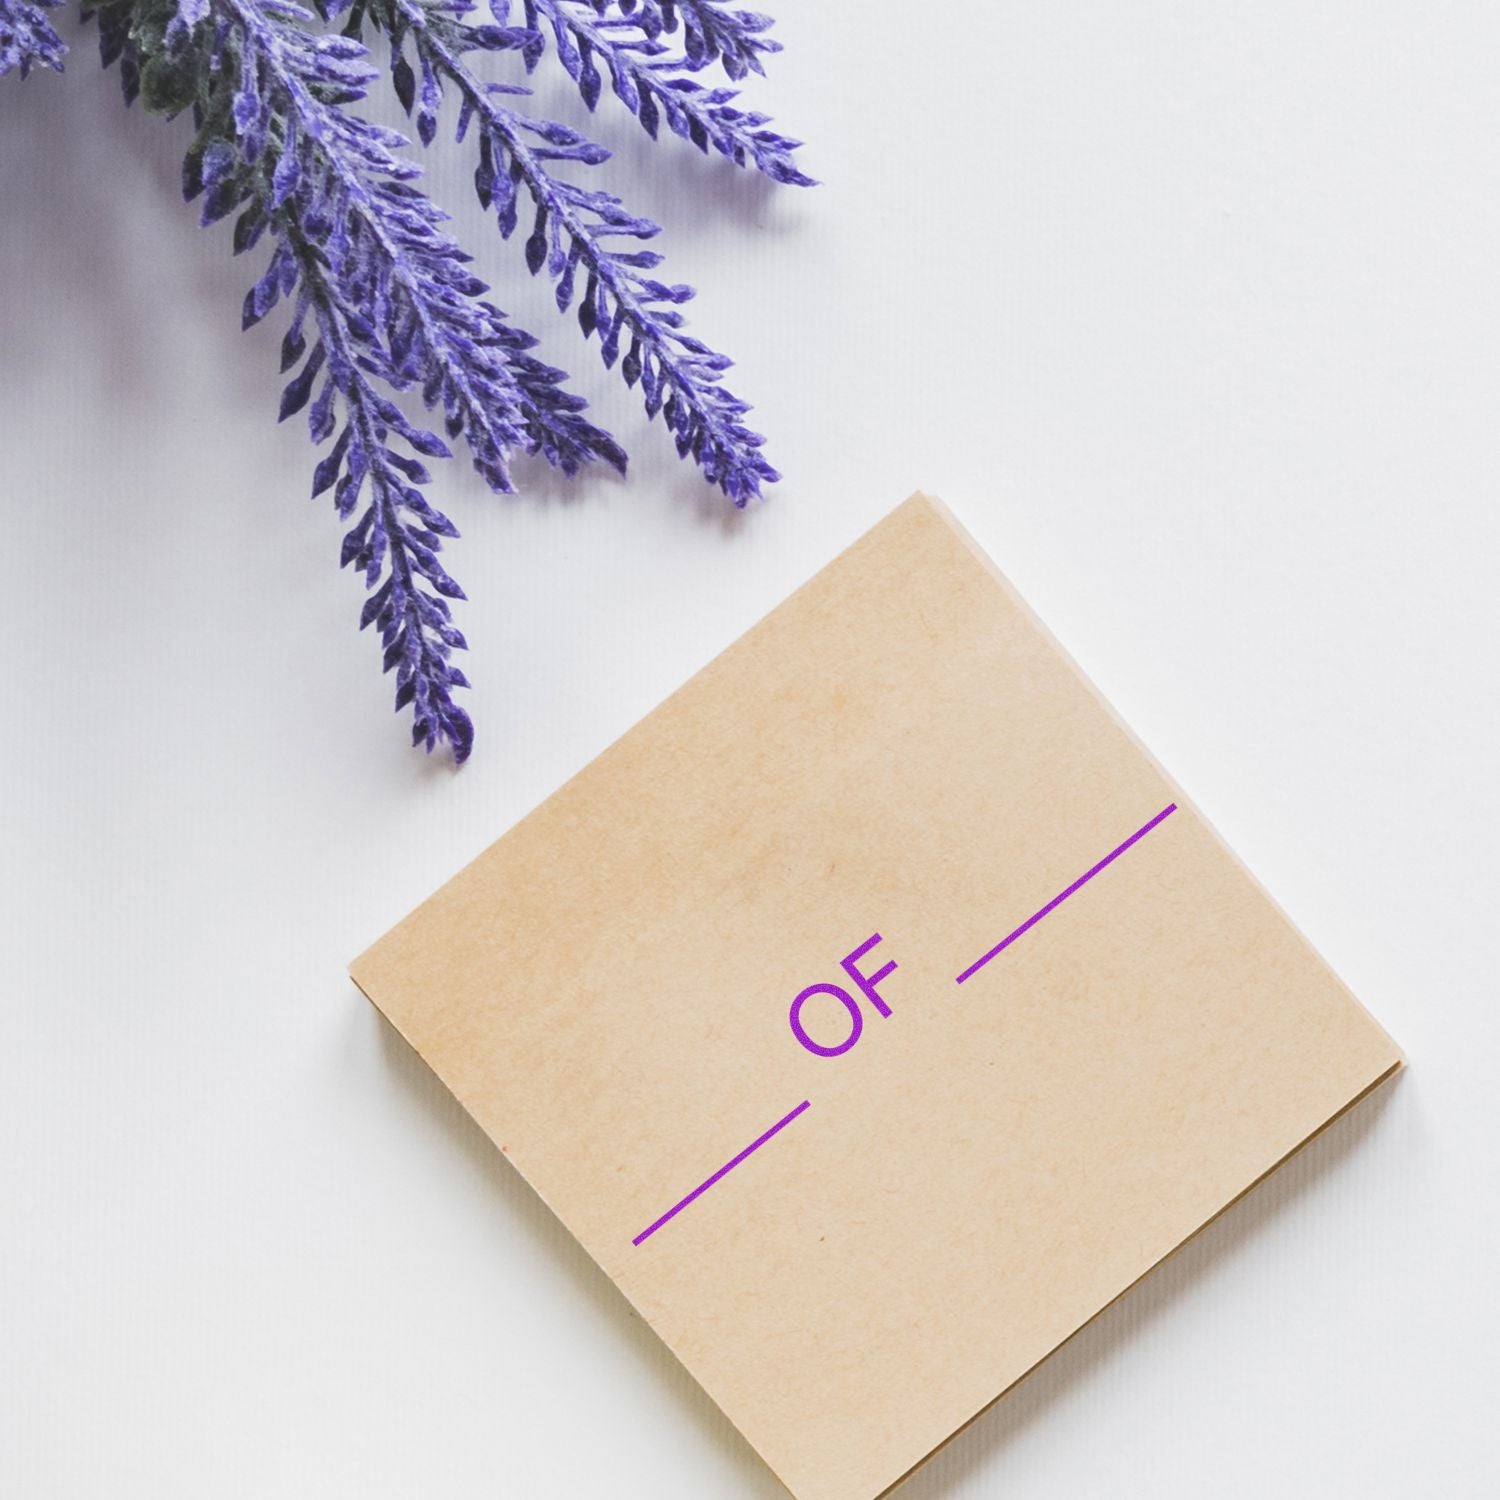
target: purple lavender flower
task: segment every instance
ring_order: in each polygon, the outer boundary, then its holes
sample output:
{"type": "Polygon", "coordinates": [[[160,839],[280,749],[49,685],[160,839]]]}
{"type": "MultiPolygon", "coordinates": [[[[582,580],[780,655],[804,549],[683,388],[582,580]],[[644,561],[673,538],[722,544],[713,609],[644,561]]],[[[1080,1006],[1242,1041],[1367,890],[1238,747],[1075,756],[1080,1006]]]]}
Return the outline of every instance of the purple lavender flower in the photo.
{"type": "MultiPolygon", "coordinates": [[[[558,57],[592,111],[601,95],[602,82],[595,59],[606,65],[615,95],[654,139],[663,117],[673,133],[690,140],[705,154],[710,146],[742,165],[752,164],[778,182],[812,185],[791,159],[799,143],[766,128],[769,117],[733,107],[738,90],[707,88],[682,74],[700,70],[719,57],[731,79],[741,78],[749,71],[763,72],[759,55],[780,49],[761,35],[771,24],[769,18],[753,13],[728,11],[716,0],[651,0],[613,5],[606,0],[521,0],[529,28],[545,21],[558,57]],[[687,52],[677,56],[660,37],[675,30],[679,14],[686,34],[687,52]]],[[[502,22],[510,8],[510,0],[492,0],[492,8],[502,22]]]]}
{"type": "MultiPolygon", "coordinates": [[[[543,48],[537,31],[465,26],[447,0],[368,0],[367,15],[392,38],[392,79],[424,142],[433,139],[446,85],[459,97],[458,137],[474,129],[480,146],[475,188],[508,239],[520,223],[520,195],[530,199],[533,229],[525,242],[526,262],[533,275],[544,267],[556,284],[557,307],[565,312],[575,300],[580,272],[585,280],[577,317],[585,339],[597,333],[605,367],[618,363],[627,385],[641,385],[647,415],[663,414],[681,456],[689,457],[739,506],[780,476],[760,452],[764,439],[741,420],[749,407],[720,384],[731,361],[684,332],[679,306],[693,296],[693,288],[650,277],[662,258],[653,251],[615,249],[610,239],[646,240],[659,233],[659,225],[628,212],[615,196],[556,177],[549,164],[560,161],[597,166],[610,154],[568,127],[527,117],[501,101],[525,90],[481,81],[464,60],[475,35],[520,48],[530,68],[543,48]],[[415,66],[403,50],[409,36],[415,66]]],[[[665,24],[665,7],[644,7],[633,15],[596,19],[606,7],[569,7],[560,0],[524,0],[528,22],[547,12],[566,68],[592,108],[600,92],[589,80],[594,52],[605,58],[620,96],[655,134],[652,98],[664,92],[673,129],[704,146],[711,137],[736,161],[752,161],[783,181],[811,181],[785,165],[784,153],[797,144],[760,129],[763,116],[736,116],[733,140],[701,134],[694,122],[728,106],[703,101],[713,92],[670,75],[689,60],[668,56],[649,28],[665,24]],[[631,80],[643,75],[649,80],[638,91],[631,80]]],[[[496,15],[507,17],[505,0],[495,0],[496,15]]],[[[699,10],[723,15],[701,0],[699,10]]]]}
{"type": "MultiPolygon", "coordinates": [[[[619,9],[626,15],[637,14],[642,32],[651,40],[675,31],[680,16],[684,32],[686,63],[696,71],[719,60],[730,79],[743,79],[748,72],[764,73],[760,55],[781,51],[780,43],[763,36],[773,23],[770,17],[753,12],[728,10],[720,0],[637,0],[624,0],[619,9]]],[[[597,3],[594,8],[603,15],[609,7],[597,3]]]]}
{"type": "Polygon", "coordinates": [[[66,47],[52,27],[45,13],[46,8],[55,8],[61,0],[0,0],[0,77],[17,68],[23,80],[35,65],[58,71],[62,71],[66,47]]]}
{"type": "Polygon", "coordinates": [[[738,79],[774,50],[765,18],[708,0],[522,0],[525,25],[511,26],[506,0],[495,0],[496,24],[468,25],[469,0],[359,0],[340,34],[320,28],[348,12],[351,0],[318,0],[318,15],[292,0],[104,0],[95,6],[103,63],[118,63],[126,99],[169,116],[190,112],[195,132],[184,163],[184,196],[201,200],[204,225],[232,217],[235,253],[270,244],[269,263],[244,300],[247,328],[285,300],[292,310],[282,346],[282,420],[304,411],[313,443],[332,445],[314,470],[313,495],[330,490],[346,530],[340,560],[362,572],[368,592],[359,624],[378,627],[399,710],[412,707],[414,744],[448,744],[460,763],[472,749],[473,725],[452,694],[470,684],[451,656],[466,645],[449,602],[465,597],[439,557],[456,528],[429,500],[427,459],[449,457],[457,439],[492,490],[511,493],[510,455],[533,452],[570,475],[597,459],[624,473],[627,455],[583,414],[587,403],[565,388],[563,374],[531,353],[536,341],[495,306],[423,190],[404,138],[352,112],[377,76],[358,33],[366,20],[390,38],[393,86],[427,146],[446,96],[457,100],[459,140],[472,128],[478,141],[477,191],[510,238],[525,198],[533,217],[524,257],[532,275],[547,267],[560,311],[577,301],[580,329],[668,423],[679,450],[741,506],[777,475],[742,419],[749,407],[721,384],[730,361],[684,333],[679,307],[693,292],[652,278],[658,255],[612,243],[654,237],[659,226],[629,213],[616,198],[556,176],[555,163],[600,164],[609,154],[567,127],[531,118],[504,101],[530,92],[522,84],[482,81],[470,65],[474,54],[514,54],[529,72],[551,46],[592,108],[600,94],[597,58],[610,72],[617,95],[653,136],[662,118],[673,132],[785,183],[809,182],[790,162],[796,143],[765,129],[765,117],[732,108],[733,90],[710,89],[683,75],[717,62],[738,79]],[[440,417],[444,436],[416,425],[393,397],[407,392],[440,417]],[[681,29],[687,50],[677,55],[660,39],[681,29]]]}

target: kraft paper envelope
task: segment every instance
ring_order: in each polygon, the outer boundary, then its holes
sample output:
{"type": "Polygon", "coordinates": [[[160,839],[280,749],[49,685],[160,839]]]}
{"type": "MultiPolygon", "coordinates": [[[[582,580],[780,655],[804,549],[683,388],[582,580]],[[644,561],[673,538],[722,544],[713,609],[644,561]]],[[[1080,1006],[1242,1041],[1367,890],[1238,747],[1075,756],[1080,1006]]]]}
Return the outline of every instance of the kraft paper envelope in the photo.
{"type": "Polygon", "coordinates": [[[869,1500],[884,1492],[1117,1296],[1401,1063],[1399,1051],[1266,896],[941,506],[919,495],[900,507],[492,847],[352,965],[359,985],[423,1057],[800,1500],[869,1500]]]}

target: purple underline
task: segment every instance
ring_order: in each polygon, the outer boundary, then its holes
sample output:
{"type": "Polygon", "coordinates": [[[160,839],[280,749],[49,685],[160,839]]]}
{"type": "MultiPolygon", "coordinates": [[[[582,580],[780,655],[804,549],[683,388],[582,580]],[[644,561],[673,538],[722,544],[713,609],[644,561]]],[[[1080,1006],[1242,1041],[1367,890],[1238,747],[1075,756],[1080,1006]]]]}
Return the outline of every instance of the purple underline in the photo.
{"type": "Polygon", "coordinates": [[[1133,833],[1049,902],[1006,936],[995,946],[956,977],[956,983],[961,984],[971,977],[1140,840],[1178,808],[1176,803],[1171,803],[1133,833]]]}
{"type": "Polygon", "coordinates": [[[765,1144],[810,1107],[810,1100],[804,1100],[700,1184],[633,1239],[631,1243],[637,1247],[758,1149],[765,1144]]]}

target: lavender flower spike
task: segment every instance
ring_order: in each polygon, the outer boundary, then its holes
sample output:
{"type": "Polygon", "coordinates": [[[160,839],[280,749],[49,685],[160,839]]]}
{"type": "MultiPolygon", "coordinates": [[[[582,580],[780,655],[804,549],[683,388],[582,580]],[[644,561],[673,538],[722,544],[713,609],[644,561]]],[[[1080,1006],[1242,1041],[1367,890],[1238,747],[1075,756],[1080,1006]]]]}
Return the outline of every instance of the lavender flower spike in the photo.
{"type": "MultiPolygon", "coordinates": [[[[592,111],[602,90],[596,56],[608,70],[615,95],[654,139],[664,118],[670,130],[707,152],[710,146],[742,166],[752,165],[776,181],[791,185],[813,185],[791,158],[800,143],[767,128],[768,116],[735,108],[736,89],[708,88],[683,75],[700,70],[717,56],[732,80],[760,70],[759,56],[780,47],[760,35],[772,22],[755,13],[728,11],[712,0],[663,0],[613,4],[606,0],[522,0],[527,23],[533,30],[545,21],[560,60],[592,111]],[[662,32],[673,30],[680,11],[687,36],[688,52],[680,57],[659,39],[662,32]]],[[[509,11],[509,0],[491,0],[498,19],[509,11]]]]}
{"type": "MultiPolygon", "coordinates": [[[[663,32],[674,33],[681,18],[687,65],[695,71],[719,60],[730,79],[742,79],[750,72],[764,74],[761,56],[783,50],[780,43],[763,35],[773,23],[767,16],[755,12],[730,10],[723,0],[621,0],[620,9],[627,15],[638,11],[643,31],[653,40],[663,32]]],[[[595,8],[603,13],[607,7],[599,3],[595,8]]]]}
{"type": "Polygon", "coordinates": [[[45,8],[55,8],[61,0],[0,0],[0,77],[18,69],[21,78],[26,78],[34,66],[45,67],[57,72],[63,71],[63,58],[68,50],[51,25],[45,13],[45,8]]]}
{"type": "MultiPolygon", "coordinates": [[[[662,412],[681,456],[689,457],[739,506],[780,476],[760,451],[764,440],[742,421],[749,407],[720,383],[731,361],[685,333],[679,306],[694,295],[691,286],[667,284],[649,275],[662,261],[653,251],[614,249],[609,239],[648,239],[660,232],[657,224],[629,213],[614,195],[590,190],[554,175],[550,164],[559,160],[596,167],[609,154],[568,127],[531,119],[501,102],[515,87],[483,83],[464,60],[474,38],[497,30],[464,26],[447,0],[369,0],[367,15],[392,39],[393,74],[402,103],[415,114],[422,139],[432,139],[446,84],[460,97],[458,135],[477,129],[480,159],[475,184],[482,203],[494,208],[502,235],[509,238],[519,224],[519,189],[529,198],[535,219],[525,246],[528,268],[535,274],[544,266],[555,283],[560,311],[573,304],[580,270],[585,282],[577,317],[585,339],[598,332],[602,361],[610,368],[618,361],[627,386],[640,384],[649,417],[662,412]],[[413,69],[402,49],[409,35],[418,68],[413,69]]],[[[537,51],[535,32],[510,30],[502,34],[516,41],[529,62],[537,51]]]]}
{"type": "MultiPolygon", "coordinates": [[[[796,145],[730,104],[732,94],[685,77],[717,63],[733,80],[758,71],[774,50],[764,17],[712,0],[522,0],[523,26],[509,26],[507,0],[494,0],[498,25],[465,24],[474,0],[311,0],[316,12],[293,0],[86,0],[106,67],[118,63],[124,97],[166,117],[190,116],[194,134],[183,165],[183,196],[200,202],[204,226],[232,219],[235,254],[265,244],[270,258],[243,302],[246,328],[286,301],[291,313],[282,344],[281,420],[304,413],[313,443],[329,447],[313,471],[313,495],[330,492],[345,529],[340,562],[362,573],[367,593],[359,625],[377,627],[398,710],[411,709],[413,740],[431,750],[446,743],[458,762],[470,755],[474,725],[454,694],[470,685],[452,657],[466,646],[451,604],[465,597],[441,557],[457,528],[429,499],[429,460],[448,458],[456,441],[493,491],[512,492],[514,454],[536,454],[569,475],[597,459],[623,473],[627,457],[616,441],[584,416],[586,404],[496,305],[422,187],[405,138],[351,111],[379,75],[358,35],[367,21],[389,37],[392,82],[424,146],[433,142],[445,93],[457,102],[457,137],[473,128],[480,158],[475,187],[510,238],[528,205],[527,268],[552,279],[560,311],[577,304],[579,326],[671,429],[678,449],[740,505],[777,477],[743,418],[749,407],[721,384],[730,361],[681,331],[689,288],[653,278],[659,255],[617,244],[653,238],[658,226],[627,211],[618,198],[557,176],[557,163],[598,165],[609,153],[567,127],[531,118],[507,102],[530,91],[521,84],[480,79],[475,56],[509,57],[523,76],[551,49],[593,106],[605,65],[623,102],[652,134],[663,118],[674,132],[784,182],[809,182],[790,160],[796,145]],[[439,432],[415,424],[416,401],[436,415],[439,432]],[[661,38],[681,34],[680,56],[661,38]]],[[[59,65],[63,50],[41,9],[56,0],[0,0],[0,72],[59,65]]]]}
{"type": "Polygon", "coordinates": [[[100,18],[107,55],[118,50],[126,92],[167,113],[191,104],[198,129],[184,167],[184,194],[202,198],[205,225],[237,212],[235,249],[249,250],[268,232],[275,245],[268,268],[245,299],[244,324],[258,322],[283,297],[297,299],[282,351],[283,370],[298,370],[282,394],[283,420],[306,408],[313,441],[337,440],[314,474],[314,495],[332,488],[339,515],[353,523],[343,542],[342,563],[358,567],[372,592],[360,620],[381,630],[386,670],[396,671],[396,707],[414,709],[413,738],[430,749],[446,741],[460,762],[470,751],[473,724],[451,695],[468,681],[449,659],[466,642],[452,622],[450,601],[464,595],[438,559],[443,539],[458,533],[422,492],[430,477],[422,458],[449,456],[444,440],[416,427],[380,387],[395,391],[419,388],[426,405],[441,407],[449,436],[463,436],[476,468],[495,489],[510,490],[507,456],[516,447],[543,452],[567,469],[598,455],[623,465],[619,447],[577,415],[583,403],[558,389],[556,373],[525,354],[531,341],[488,303],[460,248],[437,228],[443,216],[413,184],[421,169],[395,153],[404,139],[341,108],[361,97],[375,73],[358,41],[310,32],[311,13],[287,0],[183,0],[155,41],[134,20],[121,27],[129,0],[117,0],[100,18]]]}

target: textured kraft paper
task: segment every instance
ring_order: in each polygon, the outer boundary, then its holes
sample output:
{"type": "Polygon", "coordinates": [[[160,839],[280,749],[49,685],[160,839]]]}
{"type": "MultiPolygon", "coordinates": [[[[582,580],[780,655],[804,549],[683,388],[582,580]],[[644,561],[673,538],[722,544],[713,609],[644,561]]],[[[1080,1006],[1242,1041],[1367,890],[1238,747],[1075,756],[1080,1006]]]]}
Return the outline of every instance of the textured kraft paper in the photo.
{"type": "Polygon", "coordinates": [[[917,495],[880,523],[357,960],[353,975],[800,1500],[874,1500],[1068,1337],[1401,1062],[1400,1052],[1254,882],[940,505],[917,495]],[[1158,823],[960,984],[957,977],[1171,804],[1158,823]],[[637,1244],[640,1234],[782,1120],[787,1123],[637,1244]]]}

